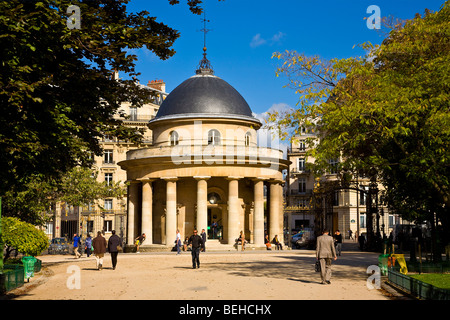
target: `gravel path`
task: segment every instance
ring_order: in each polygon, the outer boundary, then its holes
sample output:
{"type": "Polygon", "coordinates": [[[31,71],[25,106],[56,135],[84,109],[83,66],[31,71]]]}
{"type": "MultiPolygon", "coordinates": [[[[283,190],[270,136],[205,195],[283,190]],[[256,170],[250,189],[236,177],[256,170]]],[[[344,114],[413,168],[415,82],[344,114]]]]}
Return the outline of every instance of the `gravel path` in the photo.
{"type": "Polygon", "coordinates": [[[382,300],[390,299],[380,290],[367,288],[367,266],[377,264],[378,254],[355,251],[344,251],[337,261],[333,261],[331,285],[320,285],[320,275],[314,271],[315,251],[297,250],[277,251],[213,252],[200,253],[201,269],[192,269],[190,253],[157,253],[119,254],[117,268],[113,271],[109,254],[105,254],[103,271],[97,270],[94,257],[77,259],[72,256],[43,256],[39,257],[43,262],[43,271],[22,287],[10,292],[8,297],[19,300],[64,300],[68,299],[83,300],[235,300],[382,300]],[[72,289],[77,283],[81,287],[72,289]]]}

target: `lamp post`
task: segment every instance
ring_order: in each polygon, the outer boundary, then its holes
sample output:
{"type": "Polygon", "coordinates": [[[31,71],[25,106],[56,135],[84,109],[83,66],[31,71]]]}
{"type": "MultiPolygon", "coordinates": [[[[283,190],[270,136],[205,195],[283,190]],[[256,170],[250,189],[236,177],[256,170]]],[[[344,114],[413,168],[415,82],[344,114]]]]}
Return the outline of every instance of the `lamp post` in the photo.
{"type": "Polygon", "coordinates": [[[367,220],[367,245],[370,250],[374,250],[376,242],[374,231],[373,222],[374,213],[377,218],[377,234],[379,234],[379,229],[378,206],[378,185],[376,179],[376,174],[371,174],[371,181],[369,185],[368,196],[367,206],[366,210],[367,220]]]}

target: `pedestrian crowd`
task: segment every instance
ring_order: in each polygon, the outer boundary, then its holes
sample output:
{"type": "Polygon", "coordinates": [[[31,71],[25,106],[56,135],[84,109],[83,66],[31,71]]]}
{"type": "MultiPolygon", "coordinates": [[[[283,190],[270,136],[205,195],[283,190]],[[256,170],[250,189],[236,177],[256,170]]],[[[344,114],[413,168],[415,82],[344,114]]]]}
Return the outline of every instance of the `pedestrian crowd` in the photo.
{"type": "MultiPolygon", "coordinates": [[[[116,234],[115,230],[112,230],[112,234],[107,242],[102,232],[98,230],[97,236],[93,239],[89,233],[88,233],[84,243],[84,251],[88,259],[92,253],[96,259],[96,266],[98,270],[103,270],[103,259],[106,252],[110,252],[112,267],[114,271],[116,269],[118,252],[122,250],[121,239],[116,234]]],[[[81,246],[82,239],[78,234],[74,234],[73,244],[75,259],[78,259],[82,257],[82,244],[81,246]]]]}
{"type": "MultiPolygon", "coordinates": [[[[316,271],[320,273],[321,284],[331,284],[331,269],[332,261],[342,254],[342,247],[343,237],[339,230],[336,231],[333,237],[329,235],[329,231],[325,230],[317,239],[316,244],[316,256],[317,260],[316,267],[316,271]]],[[[122,242],[113,229],[111,237],[107,241],[101,231],[98,232],[96,237],[92,238],[89,233],[84,242],[84,251],[89,258],[92,253],[96,259],[96,266],[98,270],[103,270],[103,260],[105,253],[109,252],[111,257],[112,269],[116,270],[118,253],[122,250],[122,242]]],[[[190,237],[186,237],[182,243],[180,231],[176,230],[175,243],[174,248],[178,255],[183,251],[191,251],[193,269],[200,268],[200,252],[206,252],[207,235],[204,228],[200,235],[196,229],[190,237]]],[[[265,239],[266,250],[271,250],[273,243],[277,250],[283,250],[282,245],[277,235],[270,241],[267,233],[265,239]]],[[[75,258],[78,259],[82,256],[81,247],[81,237],[74,233],[74,250],[75,258]]],[[[242,230],[239,236],[236,240],[236,247],[241,246],[241,250],[245,251],[245,244],[249,242],[245,239],[245,235],[242,230]]],[[[137,254],[146,237],[145,232],[136,238],[134,243],[137,254]]]]}

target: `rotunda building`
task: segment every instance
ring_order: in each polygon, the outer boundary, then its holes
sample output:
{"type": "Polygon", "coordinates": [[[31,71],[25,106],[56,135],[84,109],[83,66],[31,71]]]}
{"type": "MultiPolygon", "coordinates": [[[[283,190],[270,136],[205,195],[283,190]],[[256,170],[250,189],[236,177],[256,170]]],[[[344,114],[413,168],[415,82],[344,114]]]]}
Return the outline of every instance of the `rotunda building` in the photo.
{"type": "Polygon", "coordinates": [[[126,171],[129,184],[128,195],[127,244],[131,247],[139,234],[146,233],[146,239],[140,249],[172,248],[176,237],[176,230],[180,231],[182,238],[192,235],[194,229],[207,231],[207,247],[213,243],[225,246],[233,245],[242,230],[249,245],[257,248],[264,247],[265,231],[271,240],[276,234],[281,241],[283,237],[283,179],[282,170],[287,169],[289,161],[283,159],[282,150],[258,147],[257,140],[257,131],[263,124],[252,115],[250,107],[238,91],[225,81],[213,74],[205,55],[195,75],[183,82],[170,93],[160,107],[158,113],[148,124],[153,136],[153,145],[147,148],[128,151],[126,160],[118,164],[126,171]],[[268,195],[264,197],[264,184],[268,195]]]}

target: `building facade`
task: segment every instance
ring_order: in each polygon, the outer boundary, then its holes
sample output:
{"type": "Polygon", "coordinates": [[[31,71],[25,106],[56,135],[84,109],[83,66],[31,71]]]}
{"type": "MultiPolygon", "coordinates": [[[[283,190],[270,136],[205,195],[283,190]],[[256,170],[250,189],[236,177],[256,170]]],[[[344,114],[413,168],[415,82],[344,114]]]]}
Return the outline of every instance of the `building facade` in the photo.
{"type": "MultiPolygon", "coordinates": [[[[315,177],[308,167],[308,163],[314,163],[314,158],[307,155],[308,148],[318,135],[307,128],[301,128],[301,135],[293,137],[288,153],[288,160],[291,162],[286,179],[287,188],[286,193],[286,204],[285,213],[287,217],[287,228],[292,235],[302,229],[309,229],[318,233],[323,229],[327,229],[334,234],[337,229],[348,239],[351,235],[355,240],[358,235],[367,234],[367,224],[368,196],[371,182],[368,177],[354,177],[347,187],[342,187],[340,173],[335,169],[340,159],[329,159],[330,170],[319,177],[315,177]]],[[[375,183],[378,194],[378,215],[373,215],[372,225],[375,232],[380,232],[380,236],[389,236],[395,224],[399,223],[399,218],[389,212],[388,208],[379,200],[383,189],[381,183],[375,183]]]]}
{"type": "MultiPolygon", "coordinates": [[[[121,161],[125,160],[127,151],[145,147],[152,144],[152,133],[147,126],[148,122],[154,118],[166,96],[164,80],[154,80],[148,82],[147,86],[141,85],[141,87],[148,89],[153,101],[138,108],[130,103],[123,103],[114,117],[122,121],[124,125],[145,130],[142,143],[138,144],[127,141],[118,140],[112,137],[104,137],[100,143],[104,151],[103,156],[94,156],[94,164],[92,169],[98,173],[97,180],[101,182],[106,181],[107,183],[118,182],[125,184],[127,179],[126,172],[117,164],[121,161]],[[119,117],[120,113],[125,114],[127,118],[119,117]]],[[[108,239],[113,229],[120,235],[125,238],[127,221],[126,210],[127,200],[126,196],[122,199],[112,198],[100,199],[97,204],[84,207],[76,207],[63,202],[58,202],[52,210],[53,220],[49,222],[46,229],[49,238],[58,237],[66,237],[71,241],[74,233],[80,234],[85,237],[88,233],[94,235],[99,231],[103,232],[108,239]]],[[[119,75],[116,71],[113,78],[118,79],[119,75]]]]}
{"type": "Polygon", "coordinates": [[[244,98],[227,82],[214,75],[205,55],[195,75],[183,82],[168,95],[155,117],[147,124],[153,134],[152,146],[127,152],[126,160],[118,164],[126,171],[129,184],[127,245],[131,248],[137,236],[145,232],[146,238],[141,250],[151,250],[156,247],[172,248],[178,229],[183,239],[192,234],[194,229],[207,231],[209,242],[213,239],[220,245],[234,245],[242,230],[251,247],[264,247],[265,233],[271,238],[283,234],[283,182],[282,170],[287,168],[288,162],[282,159],[282,150],[257,147],[257,131],[262,125],[252,114],[251,110],[244,98]],[[264,207],[264,184],[268,191],[266,211],[264,207]]]}

